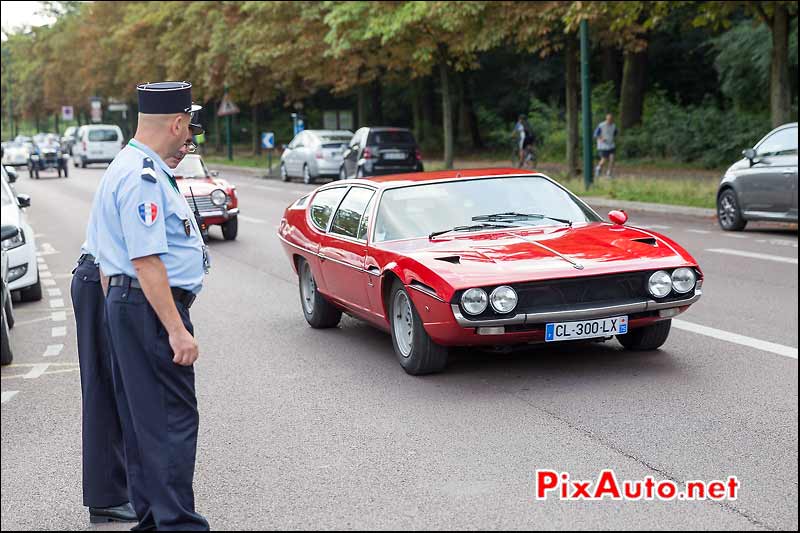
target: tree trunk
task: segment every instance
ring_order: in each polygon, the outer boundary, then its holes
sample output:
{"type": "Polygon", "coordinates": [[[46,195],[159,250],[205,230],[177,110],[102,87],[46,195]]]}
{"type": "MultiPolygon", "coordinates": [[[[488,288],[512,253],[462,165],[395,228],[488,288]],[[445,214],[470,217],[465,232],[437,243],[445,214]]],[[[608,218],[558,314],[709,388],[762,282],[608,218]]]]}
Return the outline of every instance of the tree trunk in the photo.
{"type": "Polygon", "coordinates": [[[422,115],[422,78],[417,78],[412,80],[411,84],[411,88],[413,131],[414,136],[418,143],[422,141],[422,124],[423,120],[422,115]]]}
{"type": "Polygon", "coordinates": [[[430,142],[433,138],[433,130],[435,122],[434,109],[434,100],[433,77],[427,77],[423,79],[422,86],[422,102],[423,132],[422,137],[426,142],[430,142]]]}
{"type": "Polygon", "coordinates": [[[602,50],[602,74],[601,76],[602,82],[613,82],[615,90],[615,95],[618,99],[621,79],[620,77],[619,60],[618,62],[619,53],[618,49],[611,47],[607,47],[602,50]]]}
{"type": "Polygon", "coordinates": [[[364,84],[357,86],[357,125],[356,129],[367,125],[368,121],[367,114],[367,100],[366,96],[367,88],[364,84]]]}
{"type": "MultiPolygon", "coordinates": [[[[214,114],[214,120],[215,142],[215,152],[218,154],[222,152],[222,131],[221,120],[215,111],[214,114]]],[[[212,109],[216,109],[218,106],[212,106],[212,109]]]]}
{"type": "Polygon", "coordinates": [[[260,151],[260,137],[258,125],[258,116],[259,104],[253,104],[251,108],[251,118],[252,140],[252,155],[259,155],[260,151]]]}
{"type": "Polygon", "coordinates": [[[567,132],[567,144],[566,149],[567,171],[570,175],[577,174],[579,170],[579,82],[578,40],[574,34],[567,34],[566,39],[565,58],[566,80],[566,110],[567,132]]]}
{"type": "Polygon", "coordinates": [[[623,78],[621,91],[620,114],[620,128],[622,132],[641,123],[643,109],[645,77],[647,62],[647,51],[633,53],[625,52],[625,59],[623,71],[623,78]]]}
{"type": "Polygon", "coordinates": [[[448,70],[448,65],[444,59],[440,59],[439,66],[441,83],[443,119],[444,165],[446,169],[452,169],[454,156],[453,151],[454,142],[453,141],[453,125],[452,98],[450,92],[450,78],[448,70]]]}
{"type": "Polygon", "coordinates": [[[373,124],[375,126],[383,126],[382,99],[382,90],[379,78],[377,78],[373,81],[371,93],[371,108],[373,124]]]}
{"type": "Polygon", "coordinates": [[[789,16],[786,6],[775,1],[774,15],[771,27],[772,33],[772,47],[770,81],[770,103],[772,126],[777,127],[790,121],[791,108],[790,103],[789,68],[788,56],[789,40],[789,16]]]}
{"type": "Polygon", "coordinates": [[[58,134],[60,133],[59,122],[59,114],[57,113],[54,114],[55,122],[55,133],[58,134]]]}

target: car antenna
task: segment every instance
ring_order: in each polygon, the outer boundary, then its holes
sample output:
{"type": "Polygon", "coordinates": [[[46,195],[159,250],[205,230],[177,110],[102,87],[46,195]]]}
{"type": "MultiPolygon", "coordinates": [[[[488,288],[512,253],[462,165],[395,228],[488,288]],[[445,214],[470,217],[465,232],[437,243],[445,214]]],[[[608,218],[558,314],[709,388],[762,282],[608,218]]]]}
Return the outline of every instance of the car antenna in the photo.
{"type": "Polygon", "coordinates": [[[200,227],[201,233],[205,229],[204,227],[205,225],[203,217],[200,214],[199,210],[197,206],[195,197],[193,193],[192,187],[190,185],[189,189],[193,204],[194,210],[194,214],[197,222],[200,227]]]}

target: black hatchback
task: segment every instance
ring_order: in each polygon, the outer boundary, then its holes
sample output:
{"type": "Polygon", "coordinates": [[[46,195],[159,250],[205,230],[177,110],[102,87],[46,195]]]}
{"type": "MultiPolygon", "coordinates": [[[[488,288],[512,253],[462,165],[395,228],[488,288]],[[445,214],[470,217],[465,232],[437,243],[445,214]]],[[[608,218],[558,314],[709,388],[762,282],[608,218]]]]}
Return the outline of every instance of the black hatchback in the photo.
{"type": "Polygon", "coordinates": [[[424,170],[421,154],[415,139],[410,130],[402,128],[382,127],[363,127],[356,131],[345,150],[343,156],[343,162],[339,172],[339,179],[355,178],[402,173],[419,172],[424,170]]]}

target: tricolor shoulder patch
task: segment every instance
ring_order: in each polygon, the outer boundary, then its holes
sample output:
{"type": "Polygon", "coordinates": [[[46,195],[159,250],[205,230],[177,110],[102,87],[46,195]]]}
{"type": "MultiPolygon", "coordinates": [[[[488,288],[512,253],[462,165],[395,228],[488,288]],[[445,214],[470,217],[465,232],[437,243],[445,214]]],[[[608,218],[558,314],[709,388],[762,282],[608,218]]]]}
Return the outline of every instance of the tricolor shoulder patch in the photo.
{"type": "Polygon", "coordinates": [[[155,170],[153,161],[149,158],[145,158],[143,161],[143,165],[141,177],[144,180],[149,181],[153,183],[157,182],[155,170]]]}
{"type": "Polygon", "coordinates": [[[152,202],[143,202],[138,207],[138,215],[139,219],[144,225],[148,227],[153,225],[157,219],[159,212],[159,208],[157,204],[152,202]]]}

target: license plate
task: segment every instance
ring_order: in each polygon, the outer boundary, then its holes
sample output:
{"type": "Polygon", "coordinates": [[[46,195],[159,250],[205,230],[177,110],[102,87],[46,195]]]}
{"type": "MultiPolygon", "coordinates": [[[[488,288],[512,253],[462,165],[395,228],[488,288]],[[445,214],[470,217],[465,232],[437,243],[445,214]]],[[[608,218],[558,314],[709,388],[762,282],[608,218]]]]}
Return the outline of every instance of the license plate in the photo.
{"type": "Polygon", "coordinates": [[[628,321],[627,316],[616,317],[594,320],[588,320],[571,322],[555,323],[546,323],[545,340],[549,342],[603,337],[627,333],[628,325],[628,321]]]}
{"type": "Polygon", "coordinates": [[[408,156],[404,153],[383,153],[383,158],[387,160],[405,160],[408,156]]]}

